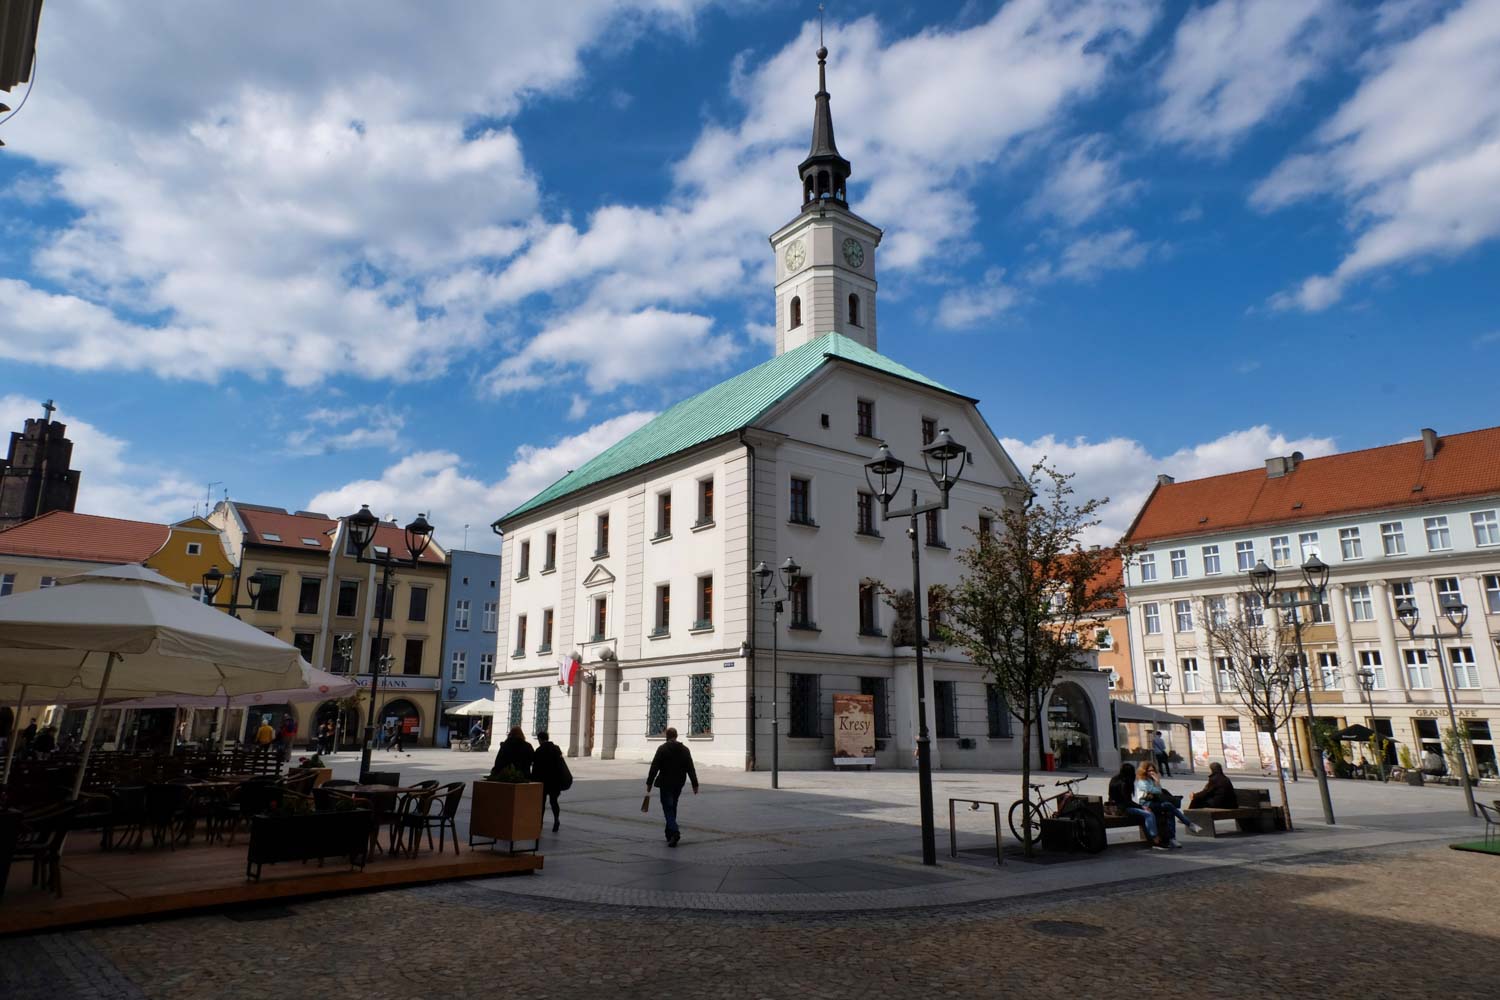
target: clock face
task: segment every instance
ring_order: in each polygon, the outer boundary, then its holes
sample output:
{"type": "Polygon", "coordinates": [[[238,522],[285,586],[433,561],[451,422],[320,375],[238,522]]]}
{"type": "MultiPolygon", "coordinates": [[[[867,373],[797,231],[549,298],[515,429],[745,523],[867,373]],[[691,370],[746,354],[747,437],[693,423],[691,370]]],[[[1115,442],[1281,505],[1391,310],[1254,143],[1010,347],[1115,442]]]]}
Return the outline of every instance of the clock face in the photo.
{"type": "Polygon", "coordinates": [[[857,269],[861,267],[864,261],[864,249],[860,242],[851,237],[844,240],[842,246],[842,251],[844,258],[850,267],[857,269]]]}
{"type": "Polygon", "coordinates": [[[806,258],[806,248],[804,242],[800,237],[788,245],[785,252],[785,265],[788,272],[795,272],[803,266],[806,258]]]}

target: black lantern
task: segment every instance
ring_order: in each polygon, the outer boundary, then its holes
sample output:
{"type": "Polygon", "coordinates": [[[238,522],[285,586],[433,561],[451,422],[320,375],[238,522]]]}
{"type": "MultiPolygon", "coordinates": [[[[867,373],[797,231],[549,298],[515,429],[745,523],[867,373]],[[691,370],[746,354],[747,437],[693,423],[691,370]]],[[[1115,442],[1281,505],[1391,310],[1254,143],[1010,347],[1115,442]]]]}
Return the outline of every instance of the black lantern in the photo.
{"type": "Polygon", "coordinates": [[[945,497],[961,476],[967,451],[953,440],[947,428],[941,428],[932,443],[922,450],[924,463],[935,486],[942,492],[945,497]]]}
{"type": "Polygon", "coordinates": [[[872,492],[883,506],[887,506],[899,490],[904,474],[904,463],[892,455],[888,446],[882,443],[877,450],[872,460],[865,465],[865,477],[872,492]],[[877,478],[879,482],[878,488],[876,484],[877,478]],[[894,476],[894,483],[890,480],[894,476]]]}
{"type": "Polygon", "coordinates": [[[362,505],[360,511],[346,518],[351,539],[356,549],[356,556],[362,556],[373,541],[379,521],[371,512],[368,505],[362,505]]]}
{"type": "Polygon", "coordinates": [[[1414,601],[1409,598],[1403,598],[1397,603],[1396,610],[1397,617],[1401,624],[1407,629],[1409,633],[1414,632],[1419,622],[1419,613],[1414,601]]]}
{"type": "Polygon", "coordinates": [[[801,567],[789,556],[779,569],[784,586],[789,592],[801,576],[801,567]]]}
{"type": "Polygon", "coordinates": [[[423,514],[419,513],[415,519],[405,527],[405,539],[408,550],[414,562],[419,560],[429,545],[434,530],[423,514]]]}
{"type": "Polygon", "coordinates": [[[1154,673],[1153,678],[1156,689],[1164,695],[1169,691],[1172,684],[1172,679],[1170,675],[1164,671],[1154,673]]]}
{"type": "Polygon", "coordinates": [[[225,576],[215,563],[202,577],[202,584],[203,588],[210,604],[215,600],[225,580],[225,576]]]}
{"type": "Polygon", "coordinates": [[[254,610],[266,578],[259,570],[258,570],[247,579],[247,590],[250,600],[252,610],[254,610]]]}
{"type": "Polygon", "coordinates": [[[1251,570],[1249,574],[1254,591],[1267,603],[1275,590],[1276,574],[1263,560],[1258,560],[1255,567],[1251,570]]]}
{"type": "Polygon", "coordinates": [[[1320,595],[1326,589],[1331,569],[1314,553],[1301,567],[1306,584],[1315,596],[1320,595]]]}
{"type": "Polygon", "coordinates": [[[1367,693],[1373,691],[1375,684],[1375,672],[1369,667],[1362,667],[1356,673],[1361,689],[1367,693]]]}
{"type": "Polygon", "coordinates": [[[1462,632],[1468,616],[1468,610],[1466,605],[1456,598],[1449,598],[1444,600],[1444,615],[1454,627],[1458,634],[1462,632]]]}

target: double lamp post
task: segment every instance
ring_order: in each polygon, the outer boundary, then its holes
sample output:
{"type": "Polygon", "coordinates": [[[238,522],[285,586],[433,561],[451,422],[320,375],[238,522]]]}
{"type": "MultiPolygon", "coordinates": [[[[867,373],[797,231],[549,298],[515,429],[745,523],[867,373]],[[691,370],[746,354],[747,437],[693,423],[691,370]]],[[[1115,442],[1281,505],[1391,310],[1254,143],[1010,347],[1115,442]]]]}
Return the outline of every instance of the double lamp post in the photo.
{"type": "MultiPolygon", "coordinates": [[[[1443,638],[1435,624],[1430,632],[1419,636],[1417,631],[1420,615],[1415,602],[1407,596],[1398,603],[1396,611],[1398,619],[1414,642],[1419,639],[1430,639],[1434,644],[1438,669],[1442,682],[1447,712],[1456,743],[1456,754],[1467,807],[1471,816],[1477,816],[1464,741],[1457,719],[1442,646],[1443,638]]],[[[1444,601],[1442,615],[1454,628],[1452,639],[1461,638],[1468,615],[1467,606],[1458,600],[1444,601]]]]}
{"type": "Polygon", "coordinates": [[[772,763],[771,788],[779,789],[779,618],[784,609],[784,600],[790,597],[801,577],[801,568],[790,555],[779,569],[779,573],[770,569],[764,561],[758,563],[754,570],[762,603],[769,603],[773,609],[772,690],[772,763]]]}

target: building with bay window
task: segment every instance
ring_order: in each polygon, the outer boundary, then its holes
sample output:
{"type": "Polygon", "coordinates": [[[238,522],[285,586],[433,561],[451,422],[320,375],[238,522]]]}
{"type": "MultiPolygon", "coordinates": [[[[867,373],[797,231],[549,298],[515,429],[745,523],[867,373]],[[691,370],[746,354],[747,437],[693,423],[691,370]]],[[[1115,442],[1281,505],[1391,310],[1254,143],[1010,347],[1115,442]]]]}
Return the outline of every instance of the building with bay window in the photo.
{"type": "MultiPolygon", "coordinates": [[[[1471,739],[1477,772],[1496,775],[1495,737],[1500,727],[1500,427],[1448,435],[1425,429],[1411,442],[1309,459],[1299,453],[1271,458],[1262,468],[1180,483],[1163,475],[1126,536],[1139,552],[1125,569],[1135,687],[1161,701],[1150,680],[1164,671],[1172,683],[1166,698],[1171,712],[1192,719],[1192,751],[1198,758],[1259,771],[1271,759],[1270,733],[1260,733],[1231,690],[1232,680],[1206,637],[1203,615],[1265,615],[1247,574],[1261,559],[1278,572],[1278,587],[1302,587],[1300,565],[1314,554],[1332,568],[1325,603],[1301,610],[1315,712],[1340,724],[1366,723],[1410,749],[1442,751],[1441,733],[1450,727],[1431,629],[1436,626],[1459,721],[1471,739]],[[1421,620],[1416,640],[1396,619],[1396,607],[1406,598],[1415,602],[1421,620]],[[1463,633],[1457,634],[1441,612],[1456,602],[1468,608],[1463,633]],[[1361,669],[1373,675],[1372,712],[1358,680],[1361,669]]],[[[1282,743],[1308,765],[1307,721],[1299,699],[1298,717],[1282,743]]]]}
{"type": "MultiPolygon", "coordinates": [[[[770,238],[775,258],[776,352],[773,358],[677,404],[495,522],[503,538],[496,687],[500,727],[546,728],[569,755],[649,760],[668,726],[677,728],[700,762],[765,769],[770,767],[773,710],[779,720],[781,766],[825,769],[833,764],[833,695],[868,694],[875,701],[876,756],[881,767],[914,767],[918,686],[909,623],[898,622],[875,583],[911,592],[911,551],[906,520],[884,522],[863,469],[881,442],[910,463],[896,506],[904,505],[912,487],[927,501],[938,494],[922,469],[921,451],[943,427],[967,450],[949,508],[924,516],[919,524],[923,586],[958,582],[957,550],[994,525],[996,510],[1025,500],[1025,480],[979,412],[976,400],[877,352],[876,255],[882,231],[849,210],[844,189],[851,167],[835,146],[821,51],[812,148],[799,169],[803,207],[770,238]],[[776,620],[752,573],[758,562],[776,567],[790,557],[801,567],[776,620]],[[559,673],[577,656],[578,684],[564,685],[559,673]]],[[[1003,698],[960,653],[935,647],[927,653],[927,705],[936,767],[1013,767],[1019,763],[1018,730],[1003,698]]],[[[1117,764],[1107,676],[1089,666],[1069,673],[1048,696],[1054,735],[1080,763],[1117,764]]]]}

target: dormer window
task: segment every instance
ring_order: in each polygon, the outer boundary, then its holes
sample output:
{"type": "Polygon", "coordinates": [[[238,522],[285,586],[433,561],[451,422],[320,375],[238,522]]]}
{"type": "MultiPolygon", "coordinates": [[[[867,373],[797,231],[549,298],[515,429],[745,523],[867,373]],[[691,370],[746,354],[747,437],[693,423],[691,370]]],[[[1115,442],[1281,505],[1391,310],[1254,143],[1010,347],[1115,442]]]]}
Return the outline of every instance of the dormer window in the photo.
{"type": "Polygon", "coordinates": [[[858,295],[854,294],[850,294],[848,298],[848,321],[851,326],[861,326],[860,309],[860,301],[858,295]]]}
{"type": "Polygon", "coordinates": [[[801,301],[799,296],[794,296],[791,300],[789,310],[789,328],[796,328],[802,326],[802,308],[801,301]]]}

